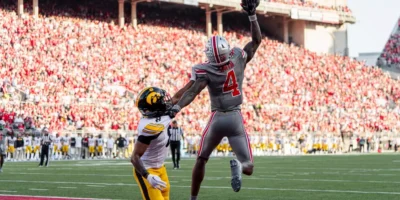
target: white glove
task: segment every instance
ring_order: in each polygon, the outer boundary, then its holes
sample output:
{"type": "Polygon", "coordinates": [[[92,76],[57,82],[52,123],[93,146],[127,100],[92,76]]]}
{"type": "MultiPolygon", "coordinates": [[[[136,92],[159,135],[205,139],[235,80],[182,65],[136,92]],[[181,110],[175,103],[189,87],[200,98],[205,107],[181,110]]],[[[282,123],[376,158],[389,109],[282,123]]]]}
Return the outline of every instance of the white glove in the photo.
{"type": "Polygon", "coordinates": [[[149,174],[147,177],[147,179],[151,186],[156,189],[162,190],[166,188],[167,186],[167,184],[163,181],[162,181],[160,177],[155,175],[149,174]]]}

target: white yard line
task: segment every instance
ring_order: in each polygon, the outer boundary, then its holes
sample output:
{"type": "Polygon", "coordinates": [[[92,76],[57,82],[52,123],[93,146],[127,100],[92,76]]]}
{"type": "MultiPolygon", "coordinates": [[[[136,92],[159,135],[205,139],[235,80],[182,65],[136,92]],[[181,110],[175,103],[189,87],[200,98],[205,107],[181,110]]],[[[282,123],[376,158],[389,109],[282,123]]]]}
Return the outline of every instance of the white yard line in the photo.
{"type": "Polygon", "coordinates": [[[36,191],[47,191],[49,189],[41,189],[33,188],[29,188],[29,190],[36,191]]]}
{"type": "Polygon", "coordinates": [[[39,196],[23,195],[14,195],[0,194],[0,198],[1,196],[5,196],[22,197],[30,197],[43,198],[60,199],[68,199],[75,200],[73,199],[84,200],[108,200],[106,199],[102,199],[86,198],[78,198],[68,197],[64,197],[48,196],[39,196]]]}
{"type": "MultiPolygon", "coordinates": [[[[332,190],[306,189],[284,188],[264,188],[246,187],[242,187],[242,189],[253,190],[276,191],[292,191],[305,192],[328,193],[343,193],[366,194],[372,194],[395,195],[400,195],[400,192],[396,192],[374,191],[366,191],[344,190],[332,190]]],[[[81,184],[88,185],[117,186],[136,186],[136,184],[116,183],[99,183],[77,182],[63,182],[41,181],[36,181],[14,180],[0,180],[0,182],[10,182],[29,183],[33,183],[56,184],[81,184]]],[[[227,189],[231,190],[232,188],[231,187],[211,186],[202,186],[202,188],[213,189],[227,189]]],[[[186,185],[187,186],[181,185],[174,185],[171,187],[180,188],[189,188],[192,186],[186,185]]]]}
{"type": "Polygon", "coordinates": [[[0,192],[10,193],[14,193],[18,191],[14,191],[4,190],[0,190],[0,192]]]}
{"type": "MultiPolygon", "coordinates": [[[[65,167],[62,169],[73,169],[80,170],[79,167],[86,167],[88,166],[106,168],[115,168],[123,166],[128,166],[132,163],[124,162],[129,160],[99,160],[77,161],[66,161],[52,161],[52,163],[58,163],[50,165],[53,166],[65,167]],[[66,164],[62,164],[58,162],[66,162],[66,164]],[[64,168],[68,166],[69,167],[75,167],[73,168],[64,168]],[[72,164],[71,162],[76,162],[76,164],[72,164]]],[[[400,171],[400,168],[385,168],[365,169],[343,168],[332,168],[318,167],[320,168],[312,167],[279,167],[261,166],[262,163],[269,163],[267,162],[263,162],[259,161],[261,162],[256,162],[255,168],[260,169],[277,169],[281,170],[284,169],[307,170],[313,170],[311,171],[320,170],[326,170],[349,171],[362,172],[371,171],[400,171]]],[[[20,168],[18,167],[26,168],[28,164],[30,166],[32,162],[30,161],[28,162],[11,162],[7,164],[14,164],[19,164],[11,167],[15,168],[20,168]]],[[[220,166],[214,166],[214,163],[211,163],[206,167],[210,169],[216,168],[220,169],[220,166]]],[[[171,164],[171,162],[165,162],[165,164],[171,164]]],[[[400,162],[400,160],[393,160],[396,162],[400,162]]],[[[212,160],[221,160],[215,158],[212,160]]],[[[30,168],[31,170],[35,170],[35,168],[30,168]]],[[[183,160],[189,160],[188,158],[183,160]]],[[[315,160],[312,161],[315,162],[315,160]]]]}
{"type": "Polygon", "coordinates": [[[101,188],[106,186],[100,185],[87,185],[85,186],[92,187],[101,187],[101,188]]]}
{"type": "Polygon", "coordinates": [[[133,175],[121,175],[103,174],[71,174],[67,173],[69,174],[50,173],[9,173],[9,174],[26,175],[37,175],[54,176],[94,176],[111,177],[133,177],[133,175]]]}
{"type": "Polygon", "coordinates": [[[18,183],[33,183],[50,184],[70,184],[87,185],[98,185],[115,186],[135,186],[138,184],[133,184],[115,183],[102,183],[84,182],[69,182],[51,181],[36,181],[18,180],[0,180],[0,182],[18,183]]]}
{"type": "MultiPolygon", "coordinates": [[[[360,176],[400,176],[400,174],[379,174],[365,173],[361,173],[361,171],[358,172],[344,173],[332,171],[328,171],[308,172],[285,172],[279,171],[259,172],[255,172],[261,176],[267,175],[270,176],[277,176],[277,174],[281,175],[282,176],[297,176],[295,175],[302,176],[308,176],[316,174],[335,175],[339,175],[360,176]]],[[[59,171],[73,169],[71,168],[46,168],[46,171],[59,171]]],[[[227,172],[226,170],[207,170],[207,173],[220,173],[227,172]]],[[[122,171],[119,169],[97,169],[94,171],[122,171]]],[[[6,170],[11,172],[10,174],[22,174],[24,173],[19,173],[13,172],[11,171],[22,171],[19,169],[8,169],[6,170]]],[[[131,175],[104,175],[100,174],[100,176],[133,176],[131,175]]],[[[41,170],[42,169],[36,168],[28,168],[28,170],[37,171],[41,170]]],[[[182,170],[176,170],[173,172],[181,172],[183,173],[188,171],[182,170]]],[[[43,173],[38,173],[36,174],[41,174],[46,175],[43,173]]],[[[77,169],[77,171],[81,171],[81,169],[77,169]]],[[[36,173],[30,173],[33,175],[36,173]]],[[[90,176],[92,175],[88,175],[86,176],[90,176]]]]}
{"type": "Polygon", "coordinates": [[[56,188],[63,189],[76,189],[78,187],[58,187],[56,188]]]}

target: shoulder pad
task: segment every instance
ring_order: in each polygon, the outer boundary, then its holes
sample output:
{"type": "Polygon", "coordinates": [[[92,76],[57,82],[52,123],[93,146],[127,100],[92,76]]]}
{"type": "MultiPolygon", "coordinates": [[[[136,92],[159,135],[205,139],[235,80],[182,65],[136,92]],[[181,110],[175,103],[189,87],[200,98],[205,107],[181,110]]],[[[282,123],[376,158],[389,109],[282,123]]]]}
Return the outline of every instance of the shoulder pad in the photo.
{"type": "Polygon", "coordinates": [[[193,66],[193,69],[196,74],[206,74],[206,69],[208,65],[208,63],[204,63],[206,64],[201,64],[193,66]]]}
{"type": "Polygon", "coordinates": [[[195,80],[199,78],[206,78],[208,77],[207,74],[208,69],[210,69],[210,64],[206,63],[202,64],[200,64],[193,66],[192,71],[192,73],[195,77],[196,78],[192,80],[195,80]]]}
{"type": "Polygon", "coordinates": [[[142,131],[143,133],[152,134],[157,134],[163,131],[165,127],[164,126],[163,124],[149,123],[151,124],[148,124],[144,127],[142,131]]]}
{"type": "MultiPolygon", "coordinates": [[[[241,58],[245,58],[247,56],[246,52],[242,49],[237,47],[234,47],[232,50],[231,54],[234,54],[240,55],[241,58]]],[[[232,56],[234,55],[230,55],[232,56]]]]}

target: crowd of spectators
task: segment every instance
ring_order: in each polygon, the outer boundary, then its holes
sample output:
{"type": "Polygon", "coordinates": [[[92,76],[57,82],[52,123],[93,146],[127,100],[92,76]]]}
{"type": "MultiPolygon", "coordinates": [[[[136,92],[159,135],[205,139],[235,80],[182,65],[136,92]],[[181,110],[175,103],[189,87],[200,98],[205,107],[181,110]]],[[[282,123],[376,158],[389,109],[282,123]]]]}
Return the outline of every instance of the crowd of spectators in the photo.
{"type": "MultiPolygon", "coordinates": [[[[67,16],[60,14],[34,19],[28,16],[19,18],[13,8],[0,10],[0,66],[0,82],[3,86],[1,91],[3,95],[3,113],[33,117],[36,127],[48,127],[53,130],[80,129],[87,127],[103,130],[118,129],[135,130],[140,114],[134,106],[135,97],[140,90],[147,86],[159,86],[173,94],[190,79],[191,65],[204,62],[205,57],[203,51],[206,38],[199,22],[184,19],[164,21],[162,17],[147,20],[136,30],[127,25],[122,29],[112,23],[91,19],[67,16]]],[[[320,131],[337,133],[341,130],[360,132],[372,132],[384,130],[400,130],[399,107],[400,89],[399,82],[390,78],[379,69],[366,66],[362,63],[346,57],[331,55],[319,55],[303,48],[264,38],[255,58],[248,65],[243,86],[244,94],[244,103],[242,109],[249,132],[290,131],[320,131]]],[[[209,99],[207,91],[203,91],[197,98],[193,104],[183,110],[177,118],[188,133],[198,133],[204,128],[210,115],[209,99]]],[[[251,40],[246,27],[242,30],[228,31],[223,34],[233,46],[242,47],[251,40]]]]}
{"type": "Polygon", "coordinates": [[[386,65],[392,66],[390,65],[396,65],[399,69],[400,67],[400,24],[400,20],[399,18],[398,24],[397,31],[391,35],[386,44],[382,54],[381,55],[381,59],[383,59],[386,65]]]}
{"type": "Polygon", "coordinates": [[[315,1],[305,0],[265,0],[267,1],[277,3],[287,4],[290,5],[302,7],[313,8],[317,9],[326,10],[336,11],[343,12],[351,14],[352,13],[348,6],[344,6],[336,5],[329,6],[320,4],[319,3],[315,1]]]}

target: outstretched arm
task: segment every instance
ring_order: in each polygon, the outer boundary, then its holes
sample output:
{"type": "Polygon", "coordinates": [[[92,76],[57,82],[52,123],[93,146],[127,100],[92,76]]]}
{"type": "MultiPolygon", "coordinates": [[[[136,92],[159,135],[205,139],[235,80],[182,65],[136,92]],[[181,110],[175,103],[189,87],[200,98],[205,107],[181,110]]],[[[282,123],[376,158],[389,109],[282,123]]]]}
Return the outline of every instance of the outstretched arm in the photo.
{"type": "Polygon", "coordinates": [[[149,145],[141,142],[139,141],[137,142],[136,142],[134,150],[133,150],[131,158],[131,162],[135,168],[136,171],[145,178],[147,179],[147,177],[149,174],[145,168],[140,158],[142,158],[141,157],[147,149],[149,145]]]}
{"type": "Polygon", "coordinates": [[[261,31],[257,20],[256,13],[256,9],[259,4],[259,0],[245,0],[242,4],[243,9],[248,13],[251,26],[252,41],[247,44],[243,49],[246,53],[247,54],[247,58],[246,63],[248,63],[253,58],[256,51],[261,43],[261,31]]]}
{"type": "Polygon", "coordinates": [[[200,78],[195,81],[193,86],[183,94],[182,98],[180,100],[177,104],[180,108],[183,108],[190,104],[201,91],[206,87],[208,83],[207,79],[203,78],[200,78]]]}
{"type": "Polygon", "coordinates": [[[181,98],[184,93],[193,85],[195,81],[194,80],[190,80],[187,84],[176,93],[172,98],[172,104],[175,105],[181,98]]]}

